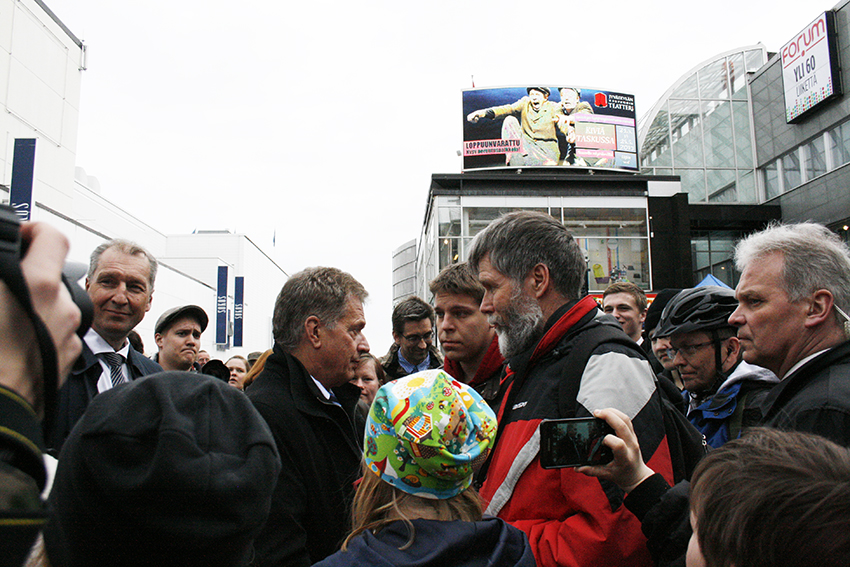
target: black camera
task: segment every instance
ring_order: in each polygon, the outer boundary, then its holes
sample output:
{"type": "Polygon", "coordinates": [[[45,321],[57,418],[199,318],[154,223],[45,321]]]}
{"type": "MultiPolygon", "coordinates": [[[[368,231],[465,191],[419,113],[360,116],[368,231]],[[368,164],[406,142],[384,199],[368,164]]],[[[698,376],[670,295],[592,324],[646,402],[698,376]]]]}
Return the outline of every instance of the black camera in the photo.
{"type": "MultiPolygon", "coordinates": [[[[27,243],[21,241],[20,222],[14,209],[7,205],[0,205],[0,252],[2,252],[2,265],[0,271],[0,276],[11,289],[13,285],[9,280],[10,270],[20,271],[20,260],[25,255],[27,243]],[[16,259],[15,265],[10,265],[12,258],[16,259]]],[[[77,282],[81,275],[77,264],[67,262],[62,277],[63,281],[71,296],[81,313],[81,322],[76,332],[81,339],[90,327],[93,316],[93,305],[87,293],[77,282]]],[[[13,293],[21,300],[21,296],[12,288],[13,293]]]]}

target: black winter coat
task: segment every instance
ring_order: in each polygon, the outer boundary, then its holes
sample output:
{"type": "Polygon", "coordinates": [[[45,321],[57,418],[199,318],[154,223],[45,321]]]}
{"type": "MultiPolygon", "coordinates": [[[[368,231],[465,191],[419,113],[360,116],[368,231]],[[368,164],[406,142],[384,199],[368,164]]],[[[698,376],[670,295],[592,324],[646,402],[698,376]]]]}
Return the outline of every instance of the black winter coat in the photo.
{"type": "Polygon", "coordinates": [[[850,447],[850,341],[846,341],[809,361],[792,373],[771,389],[761,406],[763,425],[774,428],[807,432],[820,435],[846,447],[850,447]]]}
{"type": "MultiPolygon", "coordinates": [[[[85,411],[91,401],[98,393],[97,384],[104,370],[98,358],[83,340],[83,351],[76,361],[67,380],[59,391],[56,420],[46,439],[48,450],[53,456],[58,456],[63,443],[85,411]]],[[[136,351],[130,345],[127,359],[131,380],[163,371],[160,365],[136,351]]]]}
{"type": "Polygon", "coordinates": [[[253,565],[274,566],[311,565],[338,550],[350,524],[350,505],[354,491],[354,483],[359,476],[362,451],[362,439],[358,437],[353,411],[360,396],[359,388],[349,383],[332,390],[342,406],[326,401],[304,366],[295,358],[275,346],[262,371],[245,393],[269,425],[281,456],[282,468],[272,499],[270,514],[265,526],[255,541],[256,555],[253,565]]]}

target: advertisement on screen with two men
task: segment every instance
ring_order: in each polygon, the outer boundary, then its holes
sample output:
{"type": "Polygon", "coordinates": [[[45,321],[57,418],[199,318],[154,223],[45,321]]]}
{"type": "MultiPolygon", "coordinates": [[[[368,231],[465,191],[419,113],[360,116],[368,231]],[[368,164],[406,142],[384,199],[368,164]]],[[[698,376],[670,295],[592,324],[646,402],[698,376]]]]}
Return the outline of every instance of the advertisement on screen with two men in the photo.
{"type": "Polygon", "coordinates": [[[463,170],[503,168],[542,167],[603,168],[635,172],[639,170],[638,159],[634,96],[622,93],[577,87],[524,86],[520,87],[488,88],[464,90],[462,96],[464,118],[463,131],[463,170]]]}

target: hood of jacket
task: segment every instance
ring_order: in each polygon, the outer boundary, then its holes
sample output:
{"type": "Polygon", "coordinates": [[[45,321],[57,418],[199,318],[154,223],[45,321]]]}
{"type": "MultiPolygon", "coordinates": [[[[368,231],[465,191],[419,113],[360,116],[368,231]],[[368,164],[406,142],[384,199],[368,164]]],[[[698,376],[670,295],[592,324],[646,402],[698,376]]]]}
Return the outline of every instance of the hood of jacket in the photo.
{"type": "Polygon", "coordinates": [[[448,565],[471,567],[498,565],[509,567],[530,567],[535,565],[531,549],[524,533],[497,518],[488,517],[478,522],[421,520],[413,520],[415,535],[413,544],[405,550],[399,550],[407,541],[410,534],[402,521],[391,523],[375,534],[368,531],[351,540],[346,551],[340,551],[316,565],[321,566],[354,566],[361,565],[413,567],[441,567],[448,565]]]}

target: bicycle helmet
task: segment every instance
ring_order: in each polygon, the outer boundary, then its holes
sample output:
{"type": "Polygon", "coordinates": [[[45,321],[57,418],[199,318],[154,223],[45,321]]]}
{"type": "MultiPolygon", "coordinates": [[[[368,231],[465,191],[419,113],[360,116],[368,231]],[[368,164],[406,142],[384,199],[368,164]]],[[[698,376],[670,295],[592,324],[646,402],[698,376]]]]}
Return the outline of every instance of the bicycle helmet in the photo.
{"type": "Polygon", "coordinates": [[[673,334],[700,331],[710,331],[734,326],[729,324],[728,320],[739,304],[733,290],[717,286],[702,286],[683,290],[671,299],[662,312],[659,327],[655,337],[667,337],[673,334]]]}

